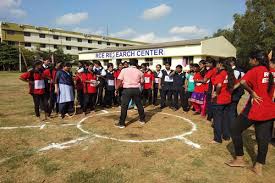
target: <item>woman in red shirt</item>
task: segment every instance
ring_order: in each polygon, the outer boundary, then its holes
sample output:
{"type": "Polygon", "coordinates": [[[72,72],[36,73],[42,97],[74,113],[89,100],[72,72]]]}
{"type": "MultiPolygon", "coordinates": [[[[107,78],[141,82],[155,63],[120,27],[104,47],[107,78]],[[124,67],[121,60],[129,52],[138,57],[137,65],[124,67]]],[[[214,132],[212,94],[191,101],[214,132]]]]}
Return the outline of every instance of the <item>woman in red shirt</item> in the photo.
{"type": "Polygon", "coordinates": [[[147,104],[151,105],[152,103],[152,91],[154,80],[154,76],[153,72],[149,69],[147,64],[146,63],[142,63],[144,64],[141,64],[142,70],[144,74],[144,82],[142,94],[142,100],[143,106],[147,105],[147,104]]]}
{"type": "MultiPolygon", "coordinates": [[[[123,63],[120,62],[118,65],[118,67],[115,71],[114,73],[115,81],[115,85],[118,85],[118,79],[117,79],[122,69],[124,68],[123,63]]],[[[122,92],[123,88],[119,88],[118,91],[118,95],[116,97],[116,102],[119,106],[121,104],[121,100],[122,92]]]]}
{"type": "Polygon", "coordinates": [[[213,121],[214,137],[212,142],[210,143],[222,143],[222,140],[230,140],[230,126],[232,122],[232,118],[230,114],[231,95],[234,88],[235,80],[234,72],[232,68],[231,67],[229,58],[224,60],[220,60],[217,65],[218,71],[218,72],[213,83],[214,89],[212,93],[212,99],[211,104],[212,102],[213,117],[213,121]]]}
{"type": "Polygon", "coordinates": [[[32,96],[33,98],[34,106],[36,117],[38,117],[40,120],[40,114],[39,110],[41,103],[43,106],[44,111],[45,109],[45,119],[43,120],[47,120],[47,117],[49,113],[48,108],[48,104],[47,99],[45,95],[45,83],[44,81],[45,77],[43,73],[42,72],[42,62],[40,61],[36,61],[34,64],[33,69],[27,72],[22,74],[19,79],[21,80],[29,83],[29,92],[32,96]]]}
{"type": "Polygon", "coordinates": [[[194,113],[196,114],[200,114],[203,116],[205,116],[205,99],[206,101],[205,94],[205,87],[206,85],[200,82],[203,80],[204,74],[204,63],[202,62],[200,62],[201,67],[200,65],[198,68],[198,65],[194,65],[194,69],[195,73],[194,78],[193,77],[195,83],[195,87],[194,91],[191,96],[191,98],[190,100],[196,112],[194,113]]]}
{"type": "Polygon", "coordinates": [[[81,77],[83,84],[84,102],[83,111],[86,116],[87,113],[88,107],[91,111],[95,109],[97,93],[97,77],[95,73],[93,73],[93,64],[89,63],[86,63],[87,70],[86,71],[81,73],[81,77]]]}
{"type": "Polygon", "coordinates": [[[250,93],[250,98],[246,106],[243,111],[232,124],[231,129],[232,140],[234,145],[235,152],[236,158],[226,164],[232,167],[242,167],[246,165],[243,159],[244,154],[243,149],[242,133],[251,126],[254,125],[256,134],[256,139],[258,147],[258,152],[256,160],[252,170],[258,175],[262,175],[262,167],[265,163],[268,150],[268,145],[271,139],[272,128],[272,124],[275,118],[275,104],[272,100],[274,89],[274,83],[273,76],[270,72],[268,63],[265,56],[262,52],[257,51],[250,54],[249,63],[254,67],[248,71],[242,79],[241,83],[245,90],[250,93]]]}

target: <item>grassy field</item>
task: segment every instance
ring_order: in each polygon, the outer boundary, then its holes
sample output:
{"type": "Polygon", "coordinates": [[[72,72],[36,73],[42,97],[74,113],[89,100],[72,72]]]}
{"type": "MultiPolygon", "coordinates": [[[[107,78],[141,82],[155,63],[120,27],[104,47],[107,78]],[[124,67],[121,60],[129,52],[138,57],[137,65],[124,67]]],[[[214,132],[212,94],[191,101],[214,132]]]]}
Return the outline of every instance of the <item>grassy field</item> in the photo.
{"type": "MultiPolygon", "coordinates": [[[[193,142],[201,145],[201,149],[194,148],[180,140],[175,140],[153,143],[132,143],[120,142],[107,139],[97,138],[92,134],[98,134],[114,138],[136,140],[158,139],[178,135],[191,130],[190,124],[178,118],[159,113],[158,109],[150,107],[146,108],[147,118],[151,120],[144,127],[136,123],[137,117],[137,111],[129,112],[128,120],[131,124],[125,130],[116,129],[113,124],[119,117],[118,109],[108,109],[108,113],[101,115],[89,114],[92,116],[83,122],[82,128],[91,134],[85,134],[75,126],[84,116],[78,115],[63,121],[59,118],[50,119],[46,125],[40,129],[40,123],[34,118],[32,99],[28,92],[27,84],[18,80],[19,73],[13,73],[1,72],[0,77],[0,127],[39,126],[32,128],[0,129],[0,182],[67,182],[71,183],[78,182],[108,183],[137,182],[145,183],[150,182],[162,183],[187,182],[203,183],[208,182],[275,182],[275,148],[271,144],[269,151],[263,177],[255,177],[248,168],[230,168],[223,163],[232,158],[232,142],[225,142],[219,145],[212,145],[208,143],[212,138],[212,129],[205,119],[198,116],[193,116],[192,113],[174,112],[168,109],[163,112],[171,114],[181,116],[192,120],[197,126],[197,131],[185,137],[193,142]],[[47,151],[38,151],[43,148],[53,143],[58,144],[62,143],[68,147],[64,149],[53,148],[47,151]],[[75,143],[74,139],[82,139],[75,143]]],[[[253,127],[245,132],[244,136],[245,144],[245,159],[251,166],[256,156],[256,145],[253,127]]],[[[98,110],[97,114],[102,113],[98,110]]]]}

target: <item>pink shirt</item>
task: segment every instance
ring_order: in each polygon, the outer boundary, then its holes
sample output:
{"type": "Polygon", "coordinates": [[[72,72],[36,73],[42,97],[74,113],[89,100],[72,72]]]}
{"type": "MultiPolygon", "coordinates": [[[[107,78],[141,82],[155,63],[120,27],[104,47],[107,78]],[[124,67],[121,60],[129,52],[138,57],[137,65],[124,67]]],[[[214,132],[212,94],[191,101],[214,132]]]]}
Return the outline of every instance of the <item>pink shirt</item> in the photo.
{"type": "Polygon", "coordinates": [[[122,69],[122,70],[118,77],[119,80],[122,80],[123,88],[139,88],[144,82],[144,77],[142,72],[135,67],[134,66],[130,66],[129,68],[122,69]]]}

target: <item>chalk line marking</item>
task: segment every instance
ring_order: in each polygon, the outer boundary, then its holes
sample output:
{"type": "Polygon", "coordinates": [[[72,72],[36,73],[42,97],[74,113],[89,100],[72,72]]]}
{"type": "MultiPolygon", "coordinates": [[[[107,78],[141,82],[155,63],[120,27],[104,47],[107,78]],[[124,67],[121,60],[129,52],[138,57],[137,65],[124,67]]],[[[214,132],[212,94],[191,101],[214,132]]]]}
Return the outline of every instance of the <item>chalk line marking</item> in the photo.
{"type": "Polygon", "coordinates": [[[88,136],[84,136],[86,137],[81,137],[76,139],[61,143],[53,143],[45,147],[39,149],[38,152],[49,151],[47,150],[56,149],[65,149],[71,147],[71,145],[76,144],[80,142],[88,139],[90,137],[88,136]]]}
{"type": "MultiPolygon", "coordinates": [[[[82,123],[89,118],[93,116],[88,116],[80,120],[77,124],[77,128],[81,131],[86,134],[89,134],[95,137],[105,139],[117,141],[121,142],[134,143],[151,143],[162,142],[175,139],[178,140],[183,140],[183,142],[195,148],[200,149],[201,147],[199,144],[195,143],[190,140],[186,139],[185,136],[190,135],[195,131],[197,130],[197,125],[189,119],[179,116],[167,113],[161,112],[160,114],[168,115],[171,116],[182,119],[182,120],[187,122],[192,125],[192,129],[188,132],[186,132],[182,134],[170,137],[157,139],[147,140],[138,140],[124,139],[120,139],[112,137],[105,136],[89,132],[89,131],[83,129],[82,127],[82,123]]],[[[121,111],[115,111],[113,112],[108,112],[111,113],[116,113],[121,111]]],[[[94,114],[97,115],[102,115],[105,113],[101,113],[99,114],[94,114]]]]}
{"type": "Polygon", "coordinates": [[[46,125],[47,124],[43,124],[42,126],[41,124],[40,130],[42,130],[46,125]]]}

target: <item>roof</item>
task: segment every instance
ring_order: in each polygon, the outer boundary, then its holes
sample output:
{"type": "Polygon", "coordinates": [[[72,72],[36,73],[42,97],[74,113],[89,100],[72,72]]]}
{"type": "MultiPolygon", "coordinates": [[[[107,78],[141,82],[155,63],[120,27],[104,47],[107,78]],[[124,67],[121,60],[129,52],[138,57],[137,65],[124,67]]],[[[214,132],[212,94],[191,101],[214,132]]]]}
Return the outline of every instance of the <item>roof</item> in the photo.
{"type": "Polygon", "coordinates": [[[103,38],[109,40],[107,39],[112,39],[112,41],[109,42],[111,42],[114,40],[119,41],[123,41],[131,43],[145,44],[147,43],[142,42],[129,40],[117,38],[106,36],[92,34],[88,34],[72,31],[65,31],[67,30],[53,28],[53,29],[46,27],[35,26],[31,25],[23,24],[19,24],[7,22],[0,22],[1,28],[5,30],[11,30],[23,32],[25,28],[26,29],[31,29],[45,31],[50,31],[54,33],[56,32],[58,33],[62,33],[73,34],[77,36],[82,36],[87,37],[87,40],[90,37],[103,38]]]}
{"type": "Polygon", "coordinates": [[[200,45],[203,40],[207,40],[205,39],[194,39],[192,40],[175,41],[171,42],[156,43],[141,45],[135,46],[117,47],[112,47],[101,49],[96,49],[89,51],[85,51],[78,53],[80,54],[104,52],[122,51],[132,50],[145,49],[150,49],[159,48],[168,47],[181,46],[196,45],[200,45]]]}

